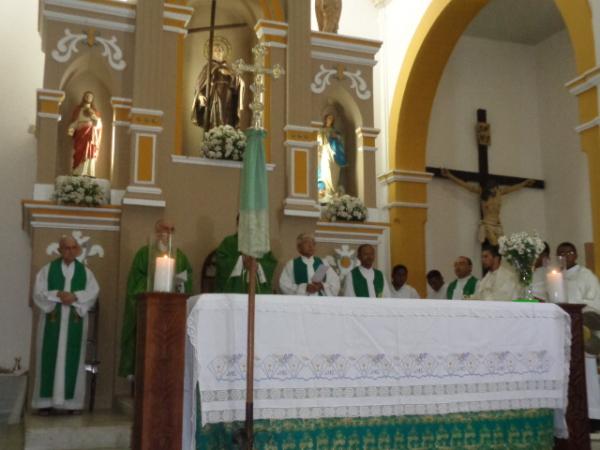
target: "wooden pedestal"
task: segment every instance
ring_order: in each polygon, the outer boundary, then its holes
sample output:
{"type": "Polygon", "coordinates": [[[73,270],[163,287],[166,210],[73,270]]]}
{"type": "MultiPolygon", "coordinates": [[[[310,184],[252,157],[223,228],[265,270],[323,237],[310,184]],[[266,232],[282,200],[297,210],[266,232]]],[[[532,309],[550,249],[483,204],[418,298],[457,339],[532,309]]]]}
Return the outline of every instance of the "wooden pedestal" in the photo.
{"type": "Polygon", "coordinates": [[[569,434],[569,439],[556,439],[555,449],[564,450],[589,450],[591,447],[585,371],[585,361],[583,335],[583,323],[582,310],[585,305],[581,304],[560,304],[559,306],[571,316],[571,357],[569,378],[568,405],[566,418],[569,434]]]}
{"type": "Polygon", "coordinates": [[[132,442],[132,450],[181,450],[182,442],[184,366],[185,360],[186,311],[187,295],[164,293],[145,293],[138,298],[137,324],[137,340],[135,400],[135,411],[132,442]]]}

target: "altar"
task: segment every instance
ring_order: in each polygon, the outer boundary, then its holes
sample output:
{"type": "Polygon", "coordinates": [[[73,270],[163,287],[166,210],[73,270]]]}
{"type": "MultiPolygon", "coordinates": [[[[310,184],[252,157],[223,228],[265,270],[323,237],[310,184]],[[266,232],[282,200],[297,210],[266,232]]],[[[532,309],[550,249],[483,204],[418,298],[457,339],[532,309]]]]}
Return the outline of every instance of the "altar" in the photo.
{"type": "MultiPolygon", "coordinates": [[[[511,442],[512,448],[549,448],[554,435],[565,437],[564,414],[567,403],[571,334],[569,316],[556,305],[495,302],[460,302],[384,299],[370,302],[362,299],[272,296],[257,296],[256,312],[255,371],[254,400],[256,448],[302,448],[307,445],[328,448],[402,448],[457,447],[482,448],[500,442],[511,442]]],[[[186,409],[184,423],[184,448],[226,448],[245,415],[246,296],[234,295],[204,295],[189,299],[186,409]]]]}

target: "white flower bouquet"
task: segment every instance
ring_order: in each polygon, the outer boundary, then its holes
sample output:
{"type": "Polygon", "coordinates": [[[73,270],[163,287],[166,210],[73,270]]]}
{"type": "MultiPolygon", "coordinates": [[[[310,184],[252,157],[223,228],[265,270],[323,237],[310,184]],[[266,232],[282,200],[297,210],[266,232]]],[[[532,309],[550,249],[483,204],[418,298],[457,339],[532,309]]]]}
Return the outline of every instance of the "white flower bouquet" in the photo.
{"type": "Polygon", "coordinates": [[[63,204],[87,206],[98,206],[105,203],[105,192],[95,179],[85,176],[61,176],[56,179],[53,197],[59,204],[63,204]]]}
{"type": "Polygon", "coordinates": [[[519,275],[521,283],[524,287],[529,288],[532,281],[534,263],[544,249],[544,242],[535,232],[532,236],[525,232],[514,233],[507,237],[505,236],[500,237],[498,241],[499,247],[499,253],[515,268],[519,275]]]}
{"type": "Polygon", "coordinates": [[[342,195],[340,196],[333,196],[327,206],[325,212],[326,218],[330,221],[365,221],[367,218],[367,209],[359,198],[348,195],[342,195]]]}
{"type": "Polygon", "coordinates": [[[213,159],[222,159],[238,161],[242,160],[246,145],[246,136],[244,132],[229,125],[220,125],[209,130],[204,137],[204,141],[201,149],[203,156],[213,159]]]}

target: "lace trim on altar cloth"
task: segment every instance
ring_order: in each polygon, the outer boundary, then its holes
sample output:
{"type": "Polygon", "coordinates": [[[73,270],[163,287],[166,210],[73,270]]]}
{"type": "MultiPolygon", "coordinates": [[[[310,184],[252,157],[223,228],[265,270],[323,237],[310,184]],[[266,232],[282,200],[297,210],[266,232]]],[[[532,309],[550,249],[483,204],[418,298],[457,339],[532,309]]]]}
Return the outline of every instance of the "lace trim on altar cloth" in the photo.
{"type": "MultiPolygon", "coordinates": [[[[254,378],[256,382],[271,380],[284,381],[341,380],[364,380],[416,378],[441,378],[470,376],[544,374],[549,372],[553,362],[547,351],[542,350],[522,352],[501,351],[481,354],[467,352],[451,354],[438,355],[423,353],[394,356],[382,354],[368,354],[357,356],[346,356],[339,354],[320,354],[312,357],[287,353],[255,357],[255,373],[254,378]]],[[[245,381],[246,375],[246,356],[242,354],[216,356],[207,366],[216,381],[221,382],[245,381]]]]}
{"type": "MultiPolygon", "coordinates": [[[[273,419],[277,420],[298,418],[303,419],[331,418],[336,417],[368,417],[414,415],[431,415],[478,411],[493,411],[497,410],[543,408],[555,409],[562,402],[558,399],[521,399],[470,401],[446,403],[399,405],[351,406],[324,407],[263,408],[254,406],[254,419],[273,419]]],[[[220,411],[202,411],[202,423],[210,423],[227,422],[245,420],[245,407],[220,411]]]]}
{"type": "MultiPolygon", "coordinates": [[[[563,384],[557,380],[529,380],[531,381],[508,382],[493,382],[466,384],[414,385],[408,386],[373,386],[343,387],[280,388],[254,389],[254,400],[295,400],[337,398],[397,397],[402,396],[408,404],[407,397],[420,396],[477,394],[492,393],[548,391],[559,389],[563,384]]],[[[246,389],[229,389],[227,390],[213,390],[201,391],[202,401],[209,402],[241,401],[246,399],[246,389]]]]}

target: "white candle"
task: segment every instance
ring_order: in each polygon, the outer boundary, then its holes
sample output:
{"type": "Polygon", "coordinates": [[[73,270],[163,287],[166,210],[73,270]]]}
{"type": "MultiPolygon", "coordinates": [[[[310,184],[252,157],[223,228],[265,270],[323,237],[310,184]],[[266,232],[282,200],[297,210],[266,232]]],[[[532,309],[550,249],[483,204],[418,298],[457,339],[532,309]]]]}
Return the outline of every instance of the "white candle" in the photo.
{"type": "Polygon", "coordinates": [[[556,303],[565,302],[566,299],[565,286],[562,272],[558,270],[552,270],[547,273],[546,278],[546,284],[549,300],[556,303]]]}
{"type": "Polygon", "coordinates": [[[175,266],[175,262],[174,258],[171,258],[165,255],[164,256],[156,258],[155,272],[154,277],[154,285],[153,290],[156,292],[171,292],[173,289],[173,285],[175,266]]]}

